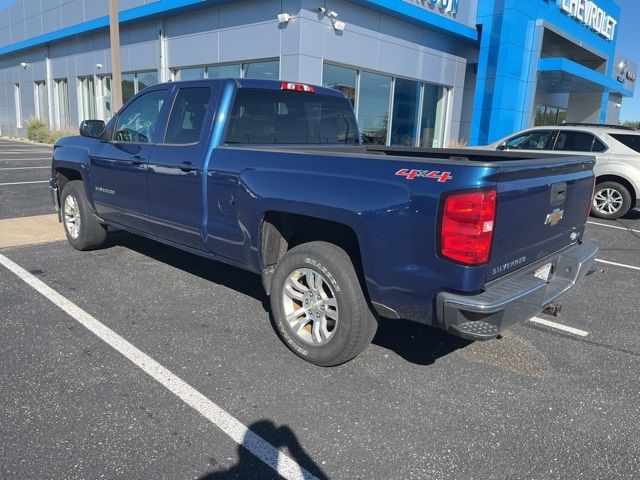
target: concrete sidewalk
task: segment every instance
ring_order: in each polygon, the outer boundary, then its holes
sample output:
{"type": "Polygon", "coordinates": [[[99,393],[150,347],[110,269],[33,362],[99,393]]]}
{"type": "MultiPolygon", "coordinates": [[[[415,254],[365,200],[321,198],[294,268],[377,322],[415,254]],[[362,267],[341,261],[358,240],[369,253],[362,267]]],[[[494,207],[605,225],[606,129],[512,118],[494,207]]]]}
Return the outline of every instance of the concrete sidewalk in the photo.
{"type": "Polygon", "coordinates": [[[5,219],[0,220],[0,249],[17,246],[52,242],[64,240],[66,238],[63,226],[59,222],[56,214],[42,215],[36,216],[5,219]]]}

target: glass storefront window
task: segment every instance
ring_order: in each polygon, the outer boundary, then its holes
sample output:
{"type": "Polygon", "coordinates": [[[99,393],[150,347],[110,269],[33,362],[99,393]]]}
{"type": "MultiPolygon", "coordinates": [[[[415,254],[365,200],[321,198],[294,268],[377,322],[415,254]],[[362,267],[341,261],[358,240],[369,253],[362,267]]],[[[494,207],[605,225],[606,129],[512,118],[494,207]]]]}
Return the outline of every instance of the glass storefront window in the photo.
{"type": "Polygon", "coordinates": [[[37,118],[44,121],[48,121],[48,109],[47,94],[46,85],[45,81],[35,81],[34,84],[34,94],[35,114],[37,118]]]}
{"type": "Polygon", "coordinates": [[[100,78],[102,91],[102,106],[103,120],[106,122],[110,120],[113,116],[112,99],[112,76],[104,76],[100,78]]]}
{"type": "Polygon", "coordinates": [[[96,113],[95,90],[93,77],[80,77],[79,79],[81,87],[82,116],[80,120],[96,119],[96,113]]]}
{"type": "Polygon", "coordinates": [[[329,64],[325,64],[323,70],[323,86],[336,89],[342,91],[352,103],[355,107],[357,76],[357,70],[340,66],[329,64]]]}
{"type": "Polygon", "coordinates": [[[379,74],[367,72],[361,72],[360,77],[360,83],[358,95],[358,120],[362,134],[363,142],[371,144],[383,145],[386,144],[389,119],[389,100],[391,89],[391,77],[379,74]]]}
{"type": "Polygon", "coordinates": [[[567,110],[562,108],[541,104],[537,104],[536,106],[534,122],[534,126],[552,126],[559,125],[565,122],[567,118],[567,110]]]}
{"type": "Polygon", "coordinates": [[[279,61],[271,61],[247,63],[243,64],[244,78],[265,79],[270,80],[279,80],[279,61]]]}
{"type": "Polygon", "coordinates": [[[135,85],[135,74],[131,73],[132,74],[122,74],[122,93],[123,103],[125,103],[136,94],[135,85]]]}
{"type": "Polygon", "coordinates": [[[137,86],[136,93],[150,86],[155,85],[159,83],[158,73],[156,70],[151,72],[144,72],[136,74],[137,78],[137,86]]]}
{"type": "Polygon", "coordinates": [[[398,78],[395,80],[393,100],[393,109],[390,145],[415,146],[418,132],[418,123],[419,99],[421,86],[418,82],[398,78]]]}
{"type": "Polygon", "coordinates": [[[447,118],[448,96],[448,89],[445,87],[402,78],[393,78],[386,75],[325,63],[323,67],[323,86],[340,90],[348,97],[355,106],[362,135],[363,142],[368,143],[426,147],[431,148],[443,147],[445,143],[445,127],[447,118]]]}
{"type": "Polygon", "coordinates": [[[558,114],[557,120],[557,124],[560,125],[566,122],[567,118],[567,111],[563,109],[559,109],[558,114]]]}
{"type": "Polygon", "coordinates": [[[205,78],[205,69],[202,67],[195,68],[187,68],[178,70],[177,80],[185,81],[192,80],[197,80],[205,78]]]}
{"type": "Polygon", "coordinates": [[[558,109],[553,107],[547,107],[545,115],[545,124],[543,125],[556,125],[558,116],[558,109]]]}
{"type": "Polygon", "coordinates": [[[127,73],[122,75],[122,89],[123,103],[125,103],[137,93],[145,88],[159,83],[158,71],[149,71],[147,72],[141,72],[127,73]]]}
{"type": "Polygon", "coordinates": [[[232,64],[230,65],[223,65],[211,66],[207,67],[207,78],[211,79],[232,78],[237,78],[241,77],[241,64],[232,64]]]}
{"type": "Polygon", "coordinates": [[[544,126],[545,124],[545,117],[546,107],[543,105],[537,105],[536,108],[534,126],[544,126]]]}
{"type": "Polygon", "coordinates": [[[443,87],[431,84],[425,84],[424,87],[421,125],[420,146],[430,148],[439,148],[444,147],[444,133],[446,121],[447,109],[447,90],[443,87]]]}
{"type": "Polygon", "coordinates": [[[70,126],[69,106],[68,83],[66,78],[62,79],[56,79],[54,85],[54,96],[53,100],[55,117],[54,118],[55,126],[58,128],[66,128],[70,126]]]}

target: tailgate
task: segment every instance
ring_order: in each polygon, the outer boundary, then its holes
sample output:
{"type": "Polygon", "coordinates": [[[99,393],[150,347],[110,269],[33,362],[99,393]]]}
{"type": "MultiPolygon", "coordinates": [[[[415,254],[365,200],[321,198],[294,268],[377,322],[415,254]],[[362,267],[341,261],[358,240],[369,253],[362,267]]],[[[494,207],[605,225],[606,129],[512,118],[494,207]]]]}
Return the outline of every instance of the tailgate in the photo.
{"type": "Polygon", "coordinates": [[[493,245],[487,280],[495,279],[552,254],[578,241],[582,236],[589,209],[593,186],[593,166],[595,161],[588,157],[560,157],[556,159],[540,160],[518,165],[515,161],[503,166],[498,181],[498,196],[493,245]]]}

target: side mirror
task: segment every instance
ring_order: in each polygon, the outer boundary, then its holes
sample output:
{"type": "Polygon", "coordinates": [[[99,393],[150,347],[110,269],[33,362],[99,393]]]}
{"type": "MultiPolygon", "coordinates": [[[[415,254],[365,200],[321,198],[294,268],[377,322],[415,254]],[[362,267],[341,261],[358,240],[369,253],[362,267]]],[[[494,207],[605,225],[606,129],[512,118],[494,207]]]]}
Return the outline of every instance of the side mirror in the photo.
{"type": "Polygon", "coordinates": [[[497,149],[500,150],[506,150],[508,148],[506,142],[503,142],[497,146],[497,149]]]}
{"type": "Polygon", "coordinates": [[[81,136],[89,137],[94,138],[100,138],[106,130],[105,122],[101,120],[85,120],[80,123],[79,132],[81,136]]]}

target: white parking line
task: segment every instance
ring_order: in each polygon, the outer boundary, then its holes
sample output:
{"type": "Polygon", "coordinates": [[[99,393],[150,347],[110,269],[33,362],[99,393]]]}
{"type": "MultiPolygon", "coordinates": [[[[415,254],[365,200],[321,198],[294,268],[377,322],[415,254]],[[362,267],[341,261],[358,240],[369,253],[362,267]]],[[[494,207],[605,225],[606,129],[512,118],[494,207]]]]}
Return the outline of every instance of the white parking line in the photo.
{"type": "Polygon", "coordinates": [[[596,222],[589,221],[586,223],[593,225],[601,226],[616,229],[629,231],[637,233],[640,233],[640,230],[637,230],[629,228],[612,225],[596,222]]]}
{"type": "Polygon", "coordinates": [[[52,152],[53,151],[39,150],[27,149],[19,151],[8,151],[0,149],[0,155],[9,155],[30,154],[51,154],[52,152]]]}
{"type": "Polygon", "coordinates": [[[640,270],[640,267],[636,266],[609,261],[598,259],[596,259],[596,262],[626,268],[634,270],[640,270]]]}
{"type": "Polygon", "coordinates": [[[529,321],[543,325],[570,333],[578,336],[585,337],[590,333],[582,330],[544,319],[537,317],[532,317],[529,321]]]}
{"type": "Polygon", "coordinates": [[[51,161],[51,157],[43,157],[39,158],[33,157],[35,158],[0,158],[0,162],[49,162],[51,161]]]}
{"type": "Polygon", "coordinates": [[[29,167],[0,167],[0,171],[9,170],[15,170],[34,169],[49,169],[52,167],[48,166],[31,166],[29,167]]]}
{"type": "Polygon", "coordinates": [[[18,182],[4,183],[0,183],[0,186],[22,185],[27,184],[50,183],[49,182],[49,180],[45,180],[41,181],[34,181],[18,182]]]}
{"type": "Polygon", "coordinates": [[[248,428],[238,420],[170,371],[66,298],[51,288],[5,256],[0,254],[0,264],[5,267],[94,334],[121,354],[220,429],[234,441],[246,449],[284,478],[312,480],[316,478],[294,460],[248,428]]]}

